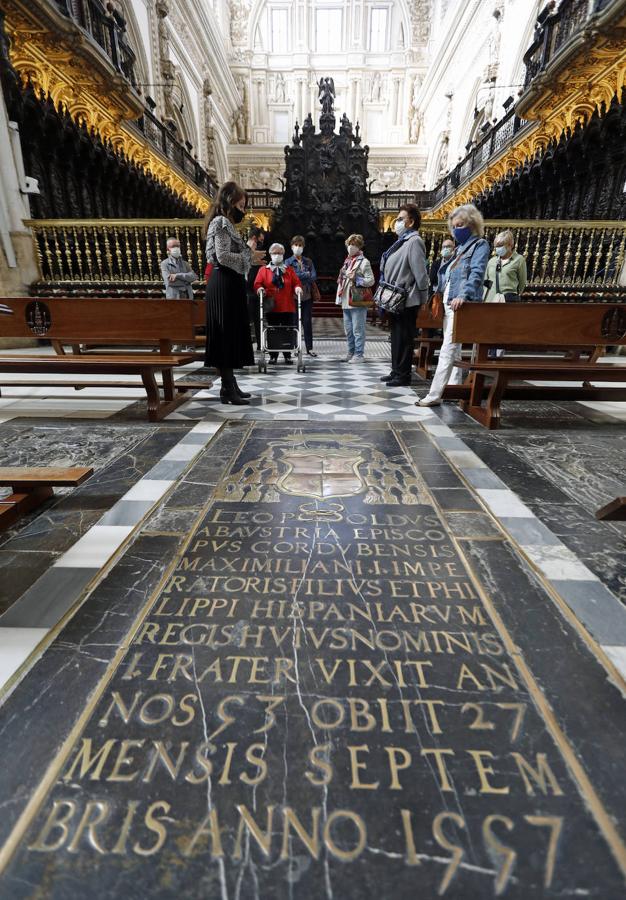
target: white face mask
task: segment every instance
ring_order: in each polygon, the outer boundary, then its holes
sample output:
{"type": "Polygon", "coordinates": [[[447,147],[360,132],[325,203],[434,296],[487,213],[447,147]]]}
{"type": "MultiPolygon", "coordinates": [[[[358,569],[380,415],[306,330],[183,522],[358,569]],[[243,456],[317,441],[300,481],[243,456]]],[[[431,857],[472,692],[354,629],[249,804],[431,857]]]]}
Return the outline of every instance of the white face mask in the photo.
{"type": "Polygon", "coordinates": [[[294,256],[298,257],[302,256],[304,248],[302,246],[296,245],[292,245],[291,249],[294,256]]]}
{"type": "Polygon", "coordinates": [[[359,254],[360,250],[361,249],[357,246],[352,244],[353,245],[348,245],[347,249],[349,256],[353,257],[359,254]]]}
{"type": "Polygon", "coordinates": [[[397,236],[401,236],[406,230],[406,225],[404,221],[398,218],[394,224],[395,232],[397,236]]]}
{"type": "Polygon", "coordinates": [[[271,260],[272,264],[277,265],[283,264],[282,263],[284,258],[283,254],[271,254],[271,260]]]}
{"type": "Polygon", "coordinates": [[[495,252],[498,257],[503,257],[507,254],[508,250],[508,246],[499,246],[495,248],[495,252]]]}
{"type": "Polygon", "coordinates": [[[181,248],[179,247],[172,247],[169,249],[169,253],[174,259],[180,258],[181,254],[181,248]]]}
{"type": "Polygon", "coordinates": [[[452,254],[453,253],[453,249],[449,247],[443,247],[441,253],[442,257],[445,259],[449,258],[452,254]]]}

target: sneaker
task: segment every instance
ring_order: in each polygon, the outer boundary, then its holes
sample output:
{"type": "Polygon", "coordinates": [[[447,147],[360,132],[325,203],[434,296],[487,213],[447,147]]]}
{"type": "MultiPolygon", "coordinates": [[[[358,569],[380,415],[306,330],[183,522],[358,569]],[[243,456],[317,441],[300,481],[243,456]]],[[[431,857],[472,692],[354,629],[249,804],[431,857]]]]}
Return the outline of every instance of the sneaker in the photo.
{"type": "Polygon", "coordinates": [[[352,361],[354,354],[349,353],[340,361],[344,362],[349,363],[352,361]]]}
{"type": "Polygon", "coordinates": [[[431,399],[427,396],[415,402],[415,406],[422,407],[428,407],[437,406],[441,404],[441,400],[436,398],[431,399]]]}
{"type": "Polygon", "coordinates": [[[354,355],[350,361],[352,363],[360,363],[364,362],[364,358],[365,359],[363,355],[354,355]]]}

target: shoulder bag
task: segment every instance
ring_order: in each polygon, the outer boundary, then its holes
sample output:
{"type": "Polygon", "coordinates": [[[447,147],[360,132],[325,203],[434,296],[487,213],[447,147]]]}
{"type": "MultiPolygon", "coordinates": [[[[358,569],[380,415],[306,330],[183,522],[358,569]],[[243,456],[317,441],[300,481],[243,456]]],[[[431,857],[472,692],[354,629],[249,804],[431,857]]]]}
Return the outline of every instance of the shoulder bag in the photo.
{"type": "Polygon", "coordinates": [[[373,297],[374,303],[379,307],[389,313],[398,314],[404,309],[408,295],[408,290],[402,287],[390,284],[380,279],[373,297]]]}
{"type": "MultiPolygon", "coordinates": [[[[361,287],[357,286],[353,283],[350,287],[349,300],[349,308],[370,308],[373,304],[374,296],[370,287],[361,287]]],[[[357,270],[361,265],[360,261],[357,270]]]]}
{"type": "Polygon", "coordinates": [[[311,284],[311,298],[312,302],[317,303],[321,302],[321,294],[318,286],[315,280],[311,284]]]}

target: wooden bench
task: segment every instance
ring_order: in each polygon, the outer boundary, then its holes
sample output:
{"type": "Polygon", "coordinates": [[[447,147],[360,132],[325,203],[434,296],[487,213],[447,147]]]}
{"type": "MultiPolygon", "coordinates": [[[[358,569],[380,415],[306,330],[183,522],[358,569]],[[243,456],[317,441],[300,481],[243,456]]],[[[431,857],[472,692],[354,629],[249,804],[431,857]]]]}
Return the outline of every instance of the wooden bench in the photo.
{"type": "Polygon", "coordinates": [[[626,521],[626,496],[620,496],[615,498],[607,504],[596,511],[595,515],[596,519],[603,521],[626,521]]]}
{"type": "Polygon", "coordinates": [[[38,507],[53,495],[53,486],[78,486],[94,473],[92,468],[84,467],[63,468],[59,467],[39,467],[33,468],[11,467],[0,467],[0,487],[9,487],[13,493],[0,499],[0,531],[5,530],[22,516],[38,507]]]}
{"type": "MultiPolygon", "coordinates": [[[[199,316],[195,301],[190,300],[59,298],[44,301],[36,298],[3,298],[0,302],[14,313],[0,317],[0,337],[48,339],[57,345],[58,355],[0,354],[0,373],[71,374],[78,375],[138,375],[147,393],[149,419],[157,422],[188,399],[187,392],[196,387],[209,387],[209,383],[176,385],[172,370],[193,361],[193,354],[172,354],[172,344],[195,342],[196,322],[199,316]],[[148,351],[82,353],[80,347],[83,342],[115,347],[126,347],[135,344],[158,348],[158,355],[148,351]],[[163,399],[155,377],[156,372],[161,374],[163,399]],[[74,350],[69,354],[65,353],[64,345],[70,345],[74,350]]],[[[76,380],[71,383],[78,389],[86,387],[137,387],[136,382],[97,382],[76,380]]],[[[5,380],[5,384],[28,386],[39,384],[59,384],[55,380],[17,382],[5,380]]]]}
{"type": "MultiPolygon", "coordinates": [[[[468,303],[458,310],[454,320],[453,341],[461,343],[474,343],[473,359],[455,364],[469,375],[464,386],[468,398],[461,401],[461,407],[477,421],[491,429],[500,425],[502,399],[537,400],[572,400],[615,401],[626,400],[626,387],[595,386],[592,382],[619,382],[626,385],[626,367],[598,363],[594,359],[606,346],[626,345],[626,304],[546,304],[540,303],[476,304],[468,303]],[[519,351],[533,348],[536,354],[558,347],[571,351],[570,358],[551,359],[537,355],[532,358],[508,355],[498,359],[489,359],[488,350],[501,347],[519,351]],[[579,382],[576,386],[526,384],[530,382],[568,381],[579,382]],[[576,353],[595,348],[588,362],[582,362],[576,353]]],[[[444,399],[459,395],[456,391],[445,389],[444,399]]]]}
{"type": "MultiPolygon", "coordinates": [[[[440,350],[443,341],[441,337],[432,337],[425,334],[426,331],[439,329],[443,328],[443,318],[435,319],[427,306],[421,306],[418,314],[417,325],[423,331],[416,340],[416,349],[414,357],[414,364],[417,375],[425,380],[429,379],[437,363],[436,352],[440,350]]],[[[602,354],[604,348],[593,346],[577,348],[565,347],[555,343],[553,347],[545,347],[546,351],[557,352],[572,359],[595,362],[602,354]]],[[[463,356],[470,356],[474,345],[470,343],[463,343],[462,348],[463,356]]],[[[537,349],[530,347],[513,346],[515,347],[501,347],[500,349],[515,349],[519,351],[537,349]]]]}
{"type": "Polygon", "coordinates": [[[435,330],[441,330],[443,326],[443,316],[436,318],[432,316],[429,304],[423,304],[418,309],[416,324],[421,333],[416,339],[416,348],[414,358],[414,362],[416,373],[426,380],[429,376],[429,370],[433,367],[435,351],[441,347],[442,338],[429,336],[424,332],[435,330]]]}

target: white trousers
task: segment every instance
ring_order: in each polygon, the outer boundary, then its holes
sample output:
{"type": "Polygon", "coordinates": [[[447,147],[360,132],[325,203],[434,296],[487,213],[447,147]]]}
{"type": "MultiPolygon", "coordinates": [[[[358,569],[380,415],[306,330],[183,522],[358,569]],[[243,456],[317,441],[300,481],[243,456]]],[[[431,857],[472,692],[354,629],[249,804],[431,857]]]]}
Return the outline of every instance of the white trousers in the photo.
{"type": "Polygon", "coordinates": [[[439,352],[438,363],[435,374],[426,399],[430,400],[441,399],[446,384],[461,384],[464,377],[462,370],[454,366],[454,362],[461,359],[462,344],[452,342],[452,337],[454,318],[454,312],[448,304],[444,304],[444,317],[443,342],[439,352]]]}

